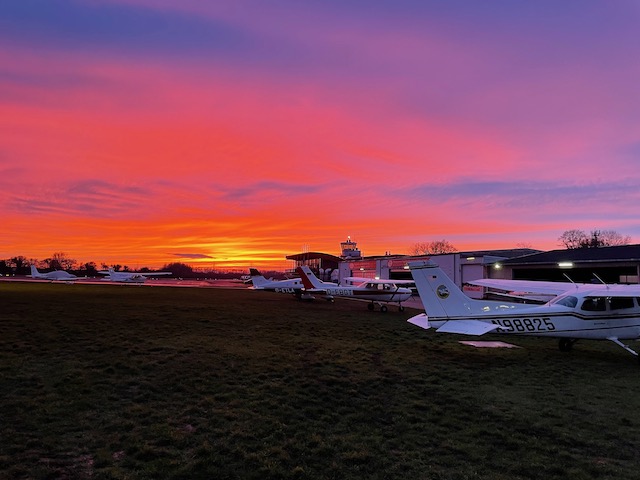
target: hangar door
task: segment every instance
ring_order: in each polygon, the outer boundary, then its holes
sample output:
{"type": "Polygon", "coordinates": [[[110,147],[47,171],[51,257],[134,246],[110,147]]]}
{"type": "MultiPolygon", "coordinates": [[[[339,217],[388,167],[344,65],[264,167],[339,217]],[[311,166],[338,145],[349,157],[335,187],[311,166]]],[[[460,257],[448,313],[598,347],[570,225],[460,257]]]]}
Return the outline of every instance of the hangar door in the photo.
{"type": "Polygon", "coordinates": [[[461,283],[465,294],[472,298],[479,299],[483,298],[483,287],[465,285],[471,281],[481,279],[484,277],[484,266],[481,264],[463,264],[461,267],[461,283]]]}

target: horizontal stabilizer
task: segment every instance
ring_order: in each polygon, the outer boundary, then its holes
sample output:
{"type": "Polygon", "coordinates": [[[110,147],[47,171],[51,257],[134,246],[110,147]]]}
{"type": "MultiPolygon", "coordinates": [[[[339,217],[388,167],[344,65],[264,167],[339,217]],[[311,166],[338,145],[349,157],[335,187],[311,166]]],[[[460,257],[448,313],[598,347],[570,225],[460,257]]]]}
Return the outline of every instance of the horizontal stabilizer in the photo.
{"type": "Polygon", "coordinates": [[[425,329],[429,329],[430,327],[428,320],[428,316],[424,313],[422,313],[408,319],[407,321],[421,328],[425,329]]]}
{"type": "Polygon", "coordinates": [[[439,327],[436,331],[440,333],[466,334],[471,335],[476,335],[478,336],[499,329],[499,325],[491,323],[474,320],[449,320],[439,327]]]}

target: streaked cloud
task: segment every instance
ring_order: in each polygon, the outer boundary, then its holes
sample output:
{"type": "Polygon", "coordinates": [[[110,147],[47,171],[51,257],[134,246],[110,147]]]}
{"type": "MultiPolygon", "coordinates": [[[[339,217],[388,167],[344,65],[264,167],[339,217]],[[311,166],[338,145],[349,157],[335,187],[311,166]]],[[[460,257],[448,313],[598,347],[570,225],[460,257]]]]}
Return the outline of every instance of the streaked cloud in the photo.
{"type": "Polygon", "coordinates": [[[213,259],[213,257],[209,255],[197,253],[172,253],[170,254],[176,257],[196,260],[197,259],[213,259]]]}
{"type": "Polygon", "coordinates": [[[640,10],[633,2],[538,2],[527,4],[500,1],[373,1],[309,2],[122,0],[26,0],[5,5],[0,23],[0,203],[11,237],[0,240],[0,255],[49,256],[61,241],[75,259],[100,261],[95,256],[157,267],[185,251],[223,265],[261,262],[283,265],[284,256],[306,246],[334,253],[346,234],[356,238],[365,253],[401,252],[417,241],[446,238],[461,249],[506,248],[522,241],[538,248],[555,248],[557,237],[567,228],[614,228],[640,242],[640,222],[637,218],[640,99],[636,92],[640,73],[636,27],[640,10]]]}

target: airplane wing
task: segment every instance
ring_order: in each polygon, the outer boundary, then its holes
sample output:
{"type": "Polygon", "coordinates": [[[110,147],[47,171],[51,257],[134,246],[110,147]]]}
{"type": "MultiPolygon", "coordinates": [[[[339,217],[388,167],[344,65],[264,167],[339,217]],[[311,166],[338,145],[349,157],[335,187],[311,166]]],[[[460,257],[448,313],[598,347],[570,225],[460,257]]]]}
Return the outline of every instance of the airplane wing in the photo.
{"type": "Polygon", "coordinates": [[[404,285],[414,284],[415,282],[412,280],[404,280],[382,279],[375,279],[359,277],[345,277],[345,281],[346,280],[353,283],[364,283],[381,284],[404,285]]]}
{"type": "Polygon", "coordinates": [[[567,282],[534,281],[522,280],[491,279],[477,279],[479,280],[468,281],[469,284],[487,287],[511,292],[515,291],[524,293],[558,295],[577,288],[578,284],[567,282]]]}
{"type": "Polygon", "coordinates": [[[318,294],[326,294],[327,292],[327,290],[326,289],[314,288],[304,288],[304,292],[306,293],[313,294],[313,293],[318,294]]]}
{"type": "Polygon", "coordinates": [[[595,285],[593,286],[589,285],[592,289],[585,288],[581,291],[585,292],[585,298],[590,297],[600,297],[604,296],[611,297],[640,297],[640,284],[632,284],[628,285],[624,284],[616,284],[614,285],[595,285]]]}

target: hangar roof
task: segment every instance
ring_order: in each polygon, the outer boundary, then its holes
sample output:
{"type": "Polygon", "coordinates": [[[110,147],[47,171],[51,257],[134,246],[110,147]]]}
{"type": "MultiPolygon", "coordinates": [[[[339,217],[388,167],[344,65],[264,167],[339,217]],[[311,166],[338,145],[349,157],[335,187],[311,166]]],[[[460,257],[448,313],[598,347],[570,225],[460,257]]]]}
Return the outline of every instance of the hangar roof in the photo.
{"type": "Polygon", "coordinates": [[[563,261],[569,261],[577,263],[598,262],[640,262],[640,244],[607,247],[591,248],[560,249],[513,258],[500,262],[504,265],[523,265],[546,264],[554,264],[563,261]]]}
{"type": "Polygon", "coordinates": [[[542,251],[528,248],[518,248],[514,249],[492,250],[467,251],[465,252],[459,252],[462,257],[477,256],[475,257],[488,256],[494,256],[507,258],[522,257],[522,256],[543,253],[542,251]]]}
{"type": "Polygon", "coordinates": [[[289,260],[300,261],[306,261],[314,259],[319,259],[339,263],[342,259],[333,255],[325,253],[317,252],[305,252],[286,256],[285,258],[289,260]]]}

